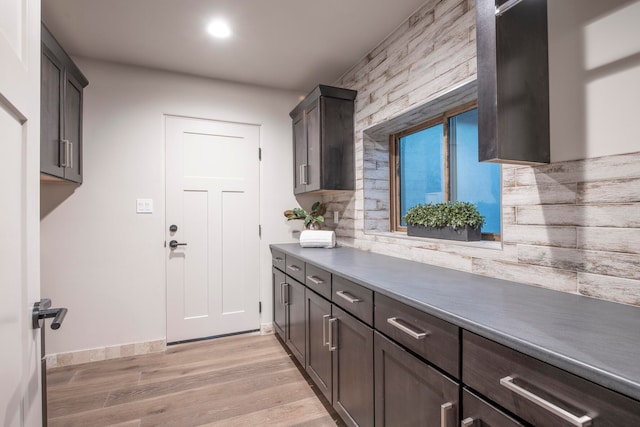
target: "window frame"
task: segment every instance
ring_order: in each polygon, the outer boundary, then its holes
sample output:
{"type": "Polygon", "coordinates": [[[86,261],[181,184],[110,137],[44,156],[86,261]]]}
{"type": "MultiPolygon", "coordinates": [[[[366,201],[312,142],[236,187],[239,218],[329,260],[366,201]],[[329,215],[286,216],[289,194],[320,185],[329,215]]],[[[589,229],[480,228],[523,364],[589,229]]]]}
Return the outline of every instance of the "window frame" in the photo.
{"type": "MultiPolygon", "coordinates": [[[[474,109],[478,107],[478,101],[474,100],[448,110],[441,114],[414,126],[408,128],[389,136],[389,158],[390,172],[389,176],[390,182],[390,228],[392,232],[402,232],[406,233],[407,227],[401,225],[400,180],[400,167],[399,144],[402,137],[413,134],[434,126],[442,124],[443,128],[443,152],[444,196],[444,201],[450,201],[451,193],[450,147],[449,134],[449,119],[454,116],[461,114],[474,109]]],[[[482,240],[495,241],[500,241],[502,235],[498,233],[482,233],[482,240]]]]}

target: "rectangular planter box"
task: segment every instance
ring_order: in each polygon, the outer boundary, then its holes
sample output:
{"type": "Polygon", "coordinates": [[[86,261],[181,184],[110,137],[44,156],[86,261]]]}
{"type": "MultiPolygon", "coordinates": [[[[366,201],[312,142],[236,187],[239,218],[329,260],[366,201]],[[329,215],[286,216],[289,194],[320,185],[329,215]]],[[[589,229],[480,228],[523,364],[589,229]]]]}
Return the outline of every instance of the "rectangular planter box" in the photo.
{"type": "Polygon", "coordinates": [[[462,228],[454,229],[450,227],[426,227],[422,225],[413,225],[407,224],[407,234],[410,236],[431,238],[464,241],[477,241],[481,240],[481,229],[474,229],[468,226],[462,228]]]}

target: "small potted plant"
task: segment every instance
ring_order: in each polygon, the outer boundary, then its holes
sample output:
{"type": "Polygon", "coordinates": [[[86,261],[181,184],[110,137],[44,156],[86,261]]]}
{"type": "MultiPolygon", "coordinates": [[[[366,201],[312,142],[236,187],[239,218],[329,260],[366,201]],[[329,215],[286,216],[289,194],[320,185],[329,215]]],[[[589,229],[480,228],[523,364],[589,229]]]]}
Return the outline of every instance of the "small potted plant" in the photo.
{"type": "Polygon", "coordinates": [[[409,209],[403,218],[407,225],[407,235],[412,236],[467,241],[477,241],[481,239],[481,228],[485,220],[473,203],[456,201],[451,202],[420,204],[409,209]]]}
{"type": "Polygon", "coordinates": [[[318,201],[312,205],[311,211],[307,211],[301,208],[295,208],[291,210],[286,210],[283,215],[289,220],[304,220],[304,226],[308,229],[320,229],[320,223],[324,222],[324,214],[326,211],[325,205],[318,201]]]}

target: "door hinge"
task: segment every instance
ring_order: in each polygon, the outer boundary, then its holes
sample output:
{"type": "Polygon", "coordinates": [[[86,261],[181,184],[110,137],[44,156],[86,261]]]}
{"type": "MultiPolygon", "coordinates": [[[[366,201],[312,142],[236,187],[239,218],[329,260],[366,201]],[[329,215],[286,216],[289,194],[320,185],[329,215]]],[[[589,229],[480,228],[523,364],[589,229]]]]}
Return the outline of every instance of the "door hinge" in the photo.
{"type": "Polygon", "coordinates": [[[260,239],[262,234],[262,229],[260,224],[259,223],[258,230],[258,232],[260,239]]]}
{"type": "Polygon", "coordinates": [[[258,153],[259,161],[263,160],[262,159],[262,149],[260,146],[258,149],[258,153]]]}
{"type": "Polygon", "coordinates": [[[259,305],[259,313],[263,312],[262,311],[262,304],[260,300],[259,305]]]}

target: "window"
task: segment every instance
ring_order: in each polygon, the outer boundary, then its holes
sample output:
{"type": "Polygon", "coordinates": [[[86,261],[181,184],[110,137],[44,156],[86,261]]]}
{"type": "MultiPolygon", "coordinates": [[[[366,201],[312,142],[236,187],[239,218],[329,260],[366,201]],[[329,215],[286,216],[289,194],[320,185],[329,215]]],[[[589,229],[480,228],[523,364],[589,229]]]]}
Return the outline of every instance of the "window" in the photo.
{"type": "Polygon", "coordinates": [[[421,203],[452,201],[474,202],[485,219],[485,224],[482,229],[483,239],[494,240],[499,238],[501,221],[500,212],[500,165],[491,163],[479,163],[478,158],[477,109],[475,103],[447,113],[435,119],[392,136],[390,151],[391,159],[390,164],[395,166],[391,174],[392,229],[396,231],[406,231],[406,225],[402,219],[409,208],[421,203]]]}

